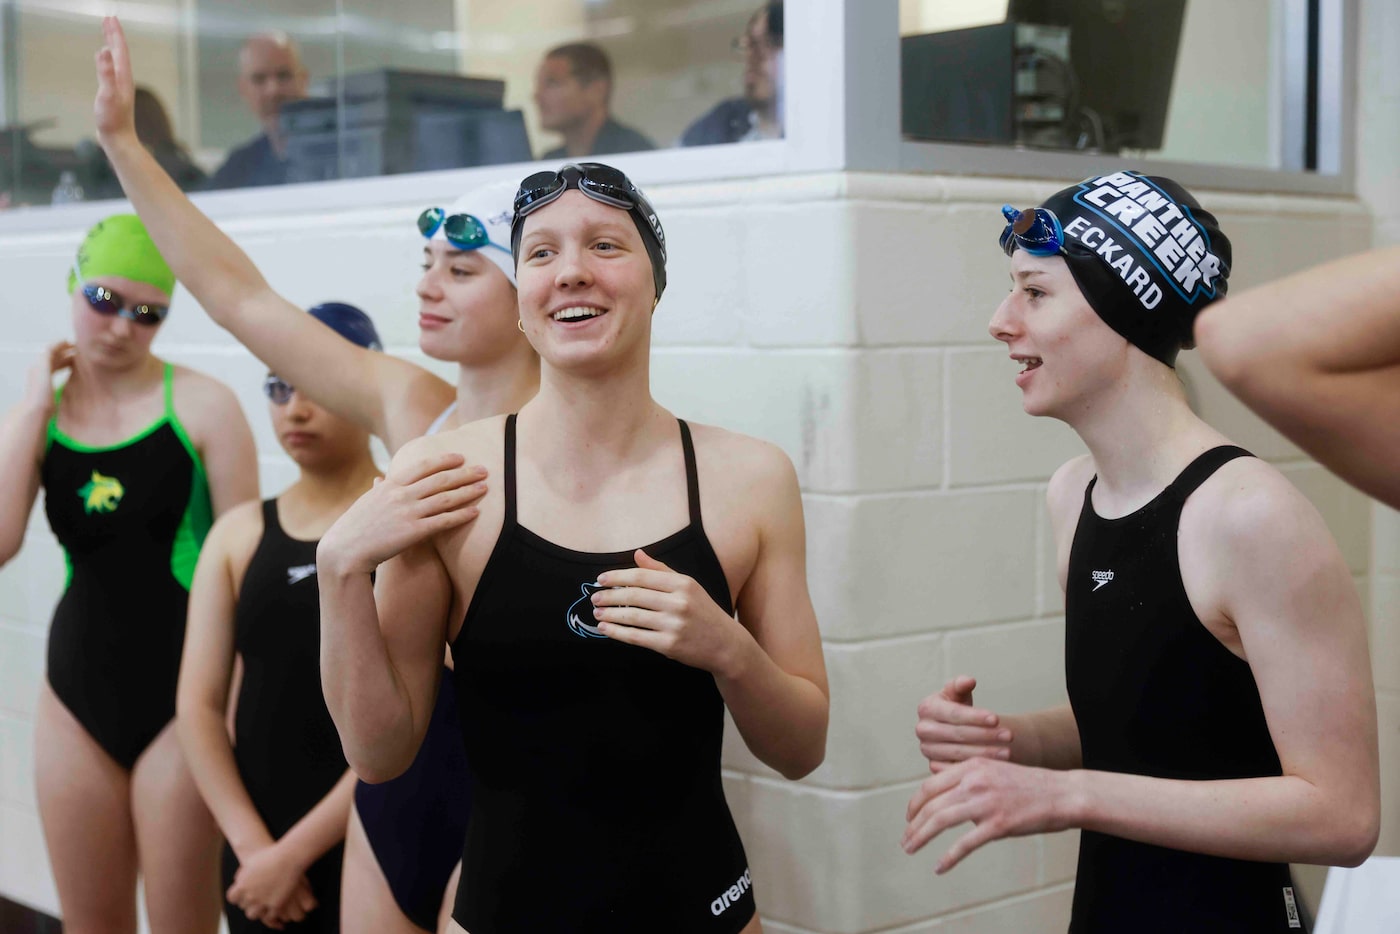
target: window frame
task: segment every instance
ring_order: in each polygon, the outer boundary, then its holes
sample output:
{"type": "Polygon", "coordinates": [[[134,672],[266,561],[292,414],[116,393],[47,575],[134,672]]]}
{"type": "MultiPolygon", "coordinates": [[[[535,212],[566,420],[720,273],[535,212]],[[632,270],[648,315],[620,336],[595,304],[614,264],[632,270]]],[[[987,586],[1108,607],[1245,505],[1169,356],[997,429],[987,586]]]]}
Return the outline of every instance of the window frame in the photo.
{"type": "MultiPolygon", "coordinates": [[[[900,136],[899,27],[898,0],[801,0],[801,15],[785,19],[784,68],[786,138],[776,141],[671,149],[608,158],[647,186],[667,186],[745,178],[842,172],[992,176],[1015,179],[1078,178],[1130,165],[1139,171],[1170,176],[1189,187],[1240,192],[1354,196],[1358,0],[1276,0],[1286,17],[1316,2],[1319,22],[1318,141],[1319,163],[1336,169],[1330,174],[995,146],[908,141],[900,136]]],[[[194,194],[192,199],[216,221],[305,213],[333,212],[353,203],[357,208],[435,203],[484,181],[523,176],[552,163],[538,162],[194,194]]],[[[120,199],[0,211],[0,236],[88,225],[120,208],[120,199]]],[[[1284,135],[1298,130],[1285,119],[1284,135]]]]}

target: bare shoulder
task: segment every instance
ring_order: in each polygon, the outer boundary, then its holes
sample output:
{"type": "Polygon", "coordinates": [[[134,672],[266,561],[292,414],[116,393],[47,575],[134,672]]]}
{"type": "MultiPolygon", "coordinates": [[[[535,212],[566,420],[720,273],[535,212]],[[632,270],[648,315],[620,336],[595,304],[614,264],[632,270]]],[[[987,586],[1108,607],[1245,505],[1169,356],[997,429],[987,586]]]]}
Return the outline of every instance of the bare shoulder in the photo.
{"type": "Polygon", "coordinates": [[[787,454],[777,444],[714,426],[687,422],[690,428],[696,452],[697,466],[703,483],[740,495],[774,495],[798,490],[798,482],[795,468],[787,454]]]}
{"type": "Polygon", "coordinates": [[[482,458],[498,459],[504,432],[505,415],[475,421],[456,428],[418,437],[407,442],[394,455],[393,464],[413,462],[423,458],[445,453],[457,453],[467,458],[469,463],[482,463],[482,458]]]}
{"type": "Polygon", "coordinates": [[[1272,465],[1255,457],[1240,457],[1223,465],[1188,498],[1181,520],[1182,534],[1198,541],[1203,548],[1224,550],[1238,557],[1241,549],[1260,550],[1269,553],[1314,542],[1331,544],[1331,537],[1319,513],[1310,501],[1272,465]]]}
{"type": "Polygon", "coordinates": [[[201,551],[202,556],[208,555],[225,561],[234,574],[236,580],[240,579],[264,531],[261,501],[251,500],[239,504],[227,510],[216,519],[204,541],[201,551]]]}
{"type": "Polygon", "coordinates": [[[1074,520],[1082,506],[1085,489],[1096,473],[1096,467],[1091,456],[1087,454],[1071,459],[1057,468],[1049,480],[1046,497],[1052,520],[1057,527],[1074,520]]]}
{"type": "Polygon", "coordinates": [[[176,364],[173,377],[173,403],[180,420],[188,426],[213,431],[233,417],[244,421],[244,415],[237,397],[225,383],[197,370],[176,364]]]}

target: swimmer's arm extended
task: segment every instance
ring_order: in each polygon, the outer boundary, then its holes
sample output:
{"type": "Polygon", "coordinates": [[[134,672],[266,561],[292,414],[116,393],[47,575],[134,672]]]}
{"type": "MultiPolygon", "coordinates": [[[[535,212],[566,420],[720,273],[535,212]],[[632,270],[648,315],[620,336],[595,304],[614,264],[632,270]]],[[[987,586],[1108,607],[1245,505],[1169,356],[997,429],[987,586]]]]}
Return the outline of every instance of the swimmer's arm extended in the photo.
{"type": "Polygon", "coordinates": [[[351,506],[321,539],[317,556],[321,614],[321,676],[328,708],[336,723],[350,767],[367,782],[384,782],[402,773],[412,763],[432,712],[442,663],[453,584],[429,539],[476,518],[476,502],[485,491],[483,470],[465,467],[461,454],[436,452],[433,439],[419,439],[398,452],[386,476],[351,506]],[[378,581],[372,586],[369,575],[378,568],[378,581]]]}
{"type": "Polygon", "coordinates": [[[278,375],[330,411],[350,419],[384,440],[392,451],[419,434],[456,397],[454,388],[427,370],[399,358],[361,348],[303,312],[272,289],[248,256],[189,200],[137,138],[134,126],[134,83],[125,39],[114,17],[104,20],[105,47],[97,58],[99,88],[95,108],[98,137],[129,198],[166,261],[206,311],[278,375]]]}
{"type": "Polygon", "coordinates": [[[1368,493],[1400,508],[1400,435],[1393,426],[1400,423],[1400,246],[1353,255],[1244,292],[1208,307],[1194,325],[1201,356],[1213,373],[1237,396],[1316,459],[1368,493]]]}
{"type": "Polygon", "coordinates": [[[0,566],[7,564],[20,550],[29,518],[41,484],[41,467],[47,435],[47,424],[54,412],[53,373],[71,366],[75,349],[71,343],[61,342],[50,346],[29,370],[22,399],[8,411],[0,425],[0,505],[0,566]]]}
{"type": "Polygon", "coordinates": [[[1249,464],[1249,486],[1222,497],[1189,500],[1182,522],[1183,547],[1183,574],[1194,606],[1219,606],[1238,629],[1282,766],[1282,776],[1216,781],[1184,781],[1088,770],[1058,772],[981,759],[956,765],[926,780],[910,804],[904,845],[912,852],[957,823],[975,822],[938,863],[943,872],[990,839],[1080,827],[1157,845],[1237,859],[1357,866],[1373,849],[1379,829],[1379,780],[1376,717],[1363,616],[1350,573],[1316,510],[1268,466],[1249,464]],[[1203,525],[1199,535],[1188,530],[1192,511],[1203,525]]]}

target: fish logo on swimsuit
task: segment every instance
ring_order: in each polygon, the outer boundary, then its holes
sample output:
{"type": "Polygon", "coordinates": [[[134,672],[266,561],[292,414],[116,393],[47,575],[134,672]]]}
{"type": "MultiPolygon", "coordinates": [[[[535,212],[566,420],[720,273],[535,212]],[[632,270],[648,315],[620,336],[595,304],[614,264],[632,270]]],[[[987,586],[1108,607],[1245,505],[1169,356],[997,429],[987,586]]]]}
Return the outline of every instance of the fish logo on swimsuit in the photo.
{"type": "Polygon", "coordinates": [[[578,636],[588,638],[608,638],[598,629],[593,616],[593,607],[590,599],[593,594],[606,588],[594,582],[580,584],[583,596],[570,605],[566,613],[566,621],[569,629],[578,636]]]}
{"type": "Polygon", "coordinates": [[[77,491],[77,495],[84,500],[84,514],[101,513],[110,513],[115,511],[124,495],[124,489],[118,479],[100,474],[97,470],[93,470],[90,481],[77,491]]]}

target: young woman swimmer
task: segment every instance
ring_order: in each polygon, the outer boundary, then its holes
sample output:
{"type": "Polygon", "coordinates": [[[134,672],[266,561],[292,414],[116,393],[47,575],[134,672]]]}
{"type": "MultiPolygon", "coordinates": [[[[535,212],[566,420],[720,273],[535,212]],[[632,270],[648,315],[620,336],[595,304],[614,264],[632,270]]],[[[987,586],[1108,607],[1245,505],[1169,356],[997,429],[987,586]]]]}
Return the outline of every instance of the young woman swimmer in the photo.
{"type": "Polygon", "coordinates": [[[903,846],[912,853],[955,825],[972,822],[937,864],[945,872],[980,845],[1002,837],[1082,827],[1071,932],[1291,932],[1302,928],[1287,862],[1357,865],[1375,846],[1379,816],[1376,716],[1362,610],[1348,569],[1317,512],[1275,469],[1235,446],[1191,412],[1173,366],[1200,309],[1225,293],[1231,256],[1229,240],[1190,194],[1170,180],[1120,171],[1069,187],[1029,211],[1005,208],[1012,289],[992,318],[990,330],[1024,369],[1016,378],[1026,412],[1068,422],[1090,450],[1057,470],[1049,485],[1048,502],[1066,608],[1066,667],[1069,706],[1021,716],[1002,716],[973,706],[974,678],[959,676],[920,704],[917,736],[932,773],[909,803],[903,846]]]}
{"type": "Polygon", "coordinates": [[[426,725],[444,641],[452,645],[475,797],[454,921],[472,934],[527,930],[758,931],[749,868],[720,784],[719,751],[726,706],[751,750],[787,777],[807,775],[823,758],[828,708],[825,668],[805,578],[805,545],[798,484],[788,459],[768,444],[714,428],[687,425],[657,405],[648,391],[652,314],[665,286],[665,240],[656,212],[620,171],[594,163],[530,176],[517,193],[511,239],[519,267],[521,325],[541,357],[541,392],[515,415],[485,420],[404,446],[382,482],[353,506],[322,539],[323,682],[352,767],[368,778],[392,776],[408,765],[426,725]],[[485,463],[493,489],[480,499],[466,459],[485,463]]]}

